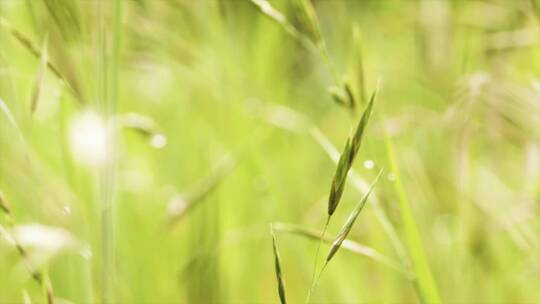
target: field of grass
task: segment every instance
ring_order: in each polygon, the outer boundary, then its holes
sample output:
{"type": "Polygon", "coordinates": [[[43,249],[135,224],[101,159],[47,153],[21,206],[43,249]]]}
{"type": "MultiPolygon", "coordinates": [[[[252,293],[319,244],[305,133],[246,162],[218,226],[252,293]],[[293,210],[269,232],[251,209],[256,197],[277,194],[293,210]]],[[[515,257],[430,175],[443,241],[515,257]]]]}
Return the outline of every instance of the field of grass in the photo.
{"type": "Polygon", "coordinates": [[[535,0],[196,0],[0,0],[0,303],[512,303],[540,303],[540,3],[535,0]]]}

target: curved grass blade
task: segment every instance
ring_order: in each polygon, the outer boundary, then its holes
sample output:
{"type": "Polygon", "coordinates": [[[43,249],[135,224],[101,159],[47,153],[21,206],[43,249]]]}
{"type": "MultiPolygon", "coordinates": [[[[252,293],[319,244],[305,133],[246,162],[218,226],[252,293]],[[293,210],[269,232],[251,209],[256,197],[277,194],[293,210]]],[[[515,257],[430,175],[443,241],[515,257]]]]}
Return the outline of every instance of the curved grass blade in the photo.
{"type": "Polygon", "coordinates": [[[286,298],[285,285],[282,273],[281,262],[277,242],[273,228],[271,224],[270,230],[272,241],[273,250],[275,266],[276,277],[278,284],[278,291],[280,299],[280,303],[282,304],[286,304],[287,302],[286,298]]]}

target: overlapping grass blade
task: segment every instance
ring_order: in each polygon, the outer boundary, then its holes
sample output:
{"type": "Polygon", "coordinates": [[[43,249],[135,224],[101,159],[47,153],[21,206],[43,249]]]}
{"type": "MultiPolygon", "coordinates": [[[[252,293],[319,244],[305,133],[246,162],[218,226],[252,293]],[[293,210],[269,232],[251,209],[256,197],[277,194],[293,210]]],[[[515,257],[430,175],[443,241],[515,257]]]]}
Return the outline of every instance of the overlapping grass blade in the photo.
{"type": "Polygon", "coordinates": [[[377,91],[374,91],[366,108],[354,133],[347,141],[344,149],[340,157],[335,175],[332,181],[328,203],[328,216],[330,217],[335,211],[341,199],[348,173],[353,164],[362,142],[364,132],[371,115],[373,105],[377,91]]]}
{"type": "MultiPolygon", "coordinates": [[[[374,181],[370,186],[351,214],[340,232],[333,241],[332,245],[321,270],[317,276],[316,279],[312,278],[312,283],[307,296],[306,303],[309,303],[312,294],[319,281],[322,274],[326,268],[329,262],[342,245],[344,241],[349,233],[360,212],[363,208],[374,186],[378,180],[382,172],[382,169],[377,176],[374,181]]],[[[322,243],[324,233],[328,225],[328,221],[327,224],[320,239],[322,243]]]]}
{"type": "MultiPolygon", "coordinates": [[[[398,262],[382,254],[373,248],[361,244],[354,241],[345,239],[340,247],[344,249],[358,255],[367,257],[381,264],[394,270],[410,279],[413,275],[409,271],[398,262]]],[[[318,241],[321,234],[320,231],[313,230],[296,225],[283,223],[275,223],[273,226],[276,231],[290,233],[294,234],[318,241]]],[[[326,235],[322,237],[325,243],[332,243],[334,239],[326,235]]]]}
{"type": "Polygon", "coordinates": [[[374,101],[376,96],[377,90],[375,90],[372,95],[368,104],[359,122],[353,135],[346,142],[345,147],[340,157],[334,177],[332,181],[328,203],[328,213],[325,225],[321,235],[319,245],[316,252],[311,287],[308,292],[306,303],[309,303],[310,297],[316,284],[315,277],[317,270],[319,252],[323,237],[328,227],[331,217],[335,211],[341,199],[348,174],[348,173],[352,166],[360,148],[365,129],[370,118],[374,101]]]}
{"type": "Polygon", "coordinates": [[[273,228],[271,224],[270,231],[272,239],[273,255],[274,255],[275,269],[276,277],[278,285],[278,290],[280,301],[281,304],[286,304],[287,302],[286,298],[285,283],[283,277],[281,264],[281,260],[278,247],[277,242],[273,228]]]}
{"type": "MultiPolygon", "coordinates": [[[[321,130],[311,123],[301,114],[287,107],[282,106],[278,107],[263,104],[259,107],[263,109],[262,113],[258,115],[262,117],[268,122],[278,127],[288,131],[299,132],[304,132],[307,130],[309,134],[335,164],[339,163],[340,154],[334,145],[330,141],[321,131],[321,130]],[[280,112],[287,113],[287,117],[292,120],[286,124],[279,122],[273,117],[280,112]]],[[[392,223],[389,219],[376,196],[372,195],[372,202],[373,210],[377,219],[381,225],[385,233],[391,242],[403,265],[409,265],[407,253],[392,223]]],[[[362,193],[366,192],[370,186],[362,179],[352,167],[348,172],[349,177],[348,180],[356,190],[362,193]]]]}
{"type": "MultiPolygon", "coordinates": [[[[34,266],[30,260],[28,254],[26,250],[18,241],[14,236],[1,226],[0,227],[0,236],[3,234],[6,239],[15,247],[19,255],[27,270],[32,278],[40,287],[42,289],[46,299],[46,304],[54,304],[54,295],[52,285],[48,279],[47,275],[44,275],[42,271],[34,266]]],[[[5,196],[0,189],[0,209],[4,212],[8,222],[11,227],[16,223],[12,215],[10,207],[9,209],[9,204],[5,196]]]]}
{"type": "MultiPolygon", "coordinates": [[[[42,56],[41,52],[34,42],[26,35],[17,29],[11,26],[4,18],[0,17],[0,27],[4,28],[22,45],[33,55],[37,58],[41,58],[42,56]]],[[[60,80],[66,85],[69,90],[80,104],[84,103],[80,93],[76,85],[72,85],[69,80],[69,78],[62,74],[56,64],[47,59],[47,66],[50,71],[60,80]]]]}
{"type": "Polygon", "coordinates": [[[46,68],[48,60],[48,50],[47,52],[48,39],[46,35],[40,54],[40,61],[38,69],[34,83],[31,95],[30,109],[32,114],[34,114],[37,108],[38,102],[40,97],[41,89],[46,68]]]}
{"type": "Polygon", "coordinates": [[[375,185],[379,179],[383,171],[384,170],[380,170],[380,171],[370,186],[368,190],[364,195],[357,205],[353,210],[349,216],[346,222],[339,233],[334,240],[331,248],[326,258],[325,264],[329,262],[341,247],[344,241],[350,232],[358,216],[362,210],[366,203],[368,198],[372,191],[375,185]]]}
{"type": "Polygon", "coordinates": [[[0,100],[0,112],[2,112],[7,119],[9,123],[15,130],[20,141],[23,145],[23,146],[27,146],[26,145],[22,131],[19,127],[12,113],[9,109],[7,105],[1,97],[0,100]]]}

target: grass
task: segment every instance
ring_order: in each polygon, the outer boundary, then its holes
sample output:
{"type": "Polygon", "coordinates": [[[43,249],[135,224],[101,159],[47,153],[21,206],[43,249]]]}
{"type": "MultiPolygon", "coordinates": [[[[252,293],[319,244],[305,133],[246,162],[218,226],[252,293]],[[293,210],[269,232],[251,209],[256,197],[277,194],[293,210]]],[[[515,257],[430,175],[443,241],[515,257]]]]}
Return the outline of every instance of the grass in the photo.
{"type": "MultiPolygon", "coordinates": [[[[310,288],[306,302],[309,303],[311,295],[318,283],[320,278],[327,266],[330,261],[342,246],[347,237],[351,230],[358,216],[362,210],[366,203],[369,196],[383,171],[381,170],[369,188],[369,189],[358,203],[349,216],[347,220],[338,234],[335,238],[325,259],[323,266],[318,274],[316,278],[313,282],[310,288]]],[[[321,243],[324,236],[321,236],[321,243]]],[[[326,225],[325,228],[326,231],[326,225]]]]}
{"type": "Polygon", "coordinates": [[[425,254],[422,241],[417,226],[416,221],[412,213],[409,201],[400,177],[400,173],[391,139],[386,138],[387,151],[390,167],[395,176],[394,187],[400,207],[401,215],[404,227],[404,233],[407,243],[410,257],[412,261],[417,283],[418,293],[423,303],[441,303],[438,289],[425,254]]]}
{"type": "Polygon", "coordinates": [[[278,285],[278,292],[281,304],[285,304],[287,303],[286,296],[285,285],[283,277],[281,263],[281,259],[279,253],[277,242],[273,227],[271,225],[270,231],[272,239],[272,245],[274,257],[276,277],[278,285]]]}
{"type": "Polygon", "coordinates": [[[538,201],[540,192],[539,74],[538,1],[464,1],[428,0],[414,1],[212,0],[190,1],[161,0],[107,1],[0,1],[0,217],[0,303],[237,303],[302,302],[311,288],[311,303],[537,303],[540,257],[538,201]]]}
{"type": "MultiPolygon", "coordinates": [[[[52,304],[55,302],[53,288],[47,275],[42,270],[35,267],[30,259],[27,251],[19,241],[4,228],[0,226],[1,235],[5,238],[14,246],[31,278],[37,283],[42,290],[46,304],[52,304]]],[[[0,206],[6,218],[9,225],[13,227],[15,224],[11,209],[5,196],[0,189],[0,206]]]]}

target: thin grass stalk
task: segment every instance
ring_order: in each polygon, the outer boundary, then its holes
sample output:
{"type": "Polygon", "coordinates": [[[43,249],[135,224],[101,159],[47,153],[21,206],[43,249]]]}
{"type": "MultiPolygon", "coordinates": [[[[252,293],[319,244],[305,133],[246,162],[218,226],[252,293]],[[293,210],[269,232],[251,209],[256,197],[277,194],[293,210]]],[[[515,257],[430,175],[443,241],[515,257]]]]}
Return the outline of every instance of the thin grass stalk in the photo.
{"type": "Polygon", "coordinates": [[[355,78],[355,84],[359,91],[360,101],[362,105],[368,102],[367,93],[365,82],[365,74],[363,58],[362,53],[362,46],[359,27],[356,23],[353,28],[354,53],[353,54],[356,61],[354,66],[355,78]]]}
{"type": "Polygon", "coordinates": [[[101,203],[100,207],[101,243],[101,301],[106,304],[115,302],[114,286],[115,276],[115,263],[114,232],[115,224],[114,215],[115,177],[116,169],[115,158],[117,138],[115,122],[118,94],[118,85],[119,53],[121,35],[121,0],[116,0],[113,2],[101,1],[97,4],[99,29],[98,34],[98,51],[96,55],[99,61],[97,74],[99,78],[98,83],[98,93],[102,101],[101,108],[106,124],[106,160],[100,168],[100,197],[101,203]],[[109,29],[106,22],[110,4],[112,7],[112,36],[108,37],[109,29]],[[107,42],[112,41],[112,46],[107,42]]]}
{"type": "MultiPolygon", "coordinates": [[[[328,69],[329,70],[336,87],[348,86],[341,82],[335,65],[332,63],[327,46],[321,31],[319,22],[313,6],[310,0],[298,0],[309,24],[309,31],[311,36],[303,33],[291,24],[283,14],[271,6],[271,4],[266,0],[250,0],[259,10],[262,13],[281,26],[289,36],[296,40],[307,49],[319,54],[328,69]]],[[[330,92],[333,99],[337,101],[341,105],[349,108],[354,111],[354,99],[349,99],[349,102],[339,102],[340,99],[335,99],[336,95],[330,92]]]]}
{"type": "Polygon", "coordinates": [[[167,225],[171,227],[180,222],[185,215],[198,205],[209,195],[217,189],[226,178],[233,171],[237,164],[236,160],[232,155],[228,154],[216,164],[216,165],[212,172],[202,180],[196,184],[189,190],[186,193],[178,195],[180,200],[181,201],[171,201],[168,207],[169,211],[167,215],[167,225]]]}
{"type": "Polygon", "coordinates": [[[368,198],[384,170],[380,170],[380,171],[370,186],[368,190],[352,212],[348,218],[345,224],[335,239],[325,261],[326,265],[330,261],[340,248],[343,242],[346,238],[350,232],[358,216],[362,210],[366,203],[368,198]]]}
{"type": "MultiPolygon", "coordinates": [[[[39,59],[42,57],[41,51],[40,51],[38,46],[25,34],[10,25],[4,18],[0,17],[0,27],[4,28],[24,47],[36,58],[39,59]]],[[[47,57],[46,65],[51,72],[67,87],[69,92],[74,96],[76,101],[80,104],[85,104],[79,92],[72,86],[67,77],[62,74],[57,66],[47,57]]]]}
{"type": "MultiPolygon", "coordinates": [[[[311,282],[313,283],[315,281],[316,277],[318,263],[320,252],[321,247],[324,239],[325,234],[328,228],[330,220],[330,216],[327,216],[325,224],[318,238],[318,243],[314,261],[314,265],[313,265],[311,282]]],[[[309,302],[311,296],[312,290],[313,285],[312,285],[309,290],[306,299],[306,303],[310,303],[309,302]]]]}
{"type": "Polygon", "coordinates": [[[319,253],[323,238],[328,226],[332,215],[335,211],[341,199],[348,174],[348,173],[352,166],[360,148],[362,141],[365,129],[370,118],[377,90],[375,90],[372,95],[368,104],[358,124],[354,133],[347,140],[343,151],[338,162],[336,172],[332,181],[328,203],[327,217],[320,239],[318,247],[316,252],[313,273],[311,281],[311,285],[306,298],[306,302],[308,304],[315,284],[315,274],[317,271],[319,253]]]}
{"type": "MultiPolygon", "coordinates": [[[[278,108],[269,106],[265,106],[267,109],[261,114],[264,119],[271,124],[288,131],[300,133],[307,132],[310,136],[322,149],[336,165],[339,160],[340,154],[334,145],[330,141],[321,131],[318,127],[311,123],[301,114],[289,108],[282,106],[278,108]],[[285,111],[294,119],[294,123],[286,126],[279,123],[273,119],[273,112],[278,110],[282,112],[285,111]]],[[[387,216],[385,211],[382,207],[376,195],[373,193],[371,202],[377,220],[381,225],[393,248],[400,259],[404,267],[410,267],[410,260],[406,250],[394,226],[387,216]]],[[[356,190],[360,193],[366,192],[369,186],[352,167],[348,174],[349,178],[348,180],[356,190]]]]}
{"type": "MultiPolygon", "coordinates": [[[[398,261],[394,261],[393,259],[382,254],[373,248],[361,244],[351,240],[346,240],[343,241],[341,248],[357,255],[367,257],[381,264],[394,270],[408,279],[412,279],[413,277],[412,273],[398,261]]],[[[309,229],[298,225],[283,223],[275,223],[273,226],[275,231],[295,234],[319,242],[321,233],[320,231],[309,229]]],[[[331,244],[335,240],[325,234],[322,240],[326,243],[331,244]]],[[[373,201],[374,195],[370,195],[373,201]]]]}
{"type": "Polygon", "coordinates": [[[38,69],[34,83],[32,93],[31,92],[30,109],[31,113],[34,114],[37,108],[38,103],[41,93],[41,89],[46,68],[48,60],[48,51],[47,53],[48,38],[49,37],[45,36],[40,56],[40,60],[38,69]]]}
{"type": "MultiPolygon", "coordinates": [[[[537,27],[540,31],[540,6],[537,1],[539,0],[530,0],[530,1],[535,19],[536,19],[537,27]]],[[[538,58],[540,59],[540,55],[538,58]]],[[[540,63],[540,60],[539,61],[540,63]]]]}
{"type": "Polygon", "coordinates": [[[372,183],[369,187],[367,192],[363,196],[351,213],[348,218],[344,225],[334,240],[325,260],[325,261],[321,270],[318,274],[316,280],[312,282],[307,298],[306,303],[309,303],[312,294],[329,262],[334,256],[341,247],[346,238],[350,232],[358,216],[362,210],[366,203],[375,185],[378,181],[383,171],[384,170],[380,170],[380,171],[372,183]]]}
{"type": "Polygon", "coordinates": [[[286,298],[285,283],[283,277],[282,271],[281,260],[277,243],[276,237],[275,235],[273,226],[271,224],[270,229],[272,240],[273,253],[274,255],[275,269],[276,277],[278,285],[278,292],[281,304],[286,304],[287,302],[286,298]]]}
{"type": "MultiPolygon", "coordinates": [[[[396,252],[402,261],[404,265],[410,265],[409,260],[405,248],[398,235],[395,228],[388,218],[383,208],[382,208],[376,195],[372,195],[372,200],[371,200],[376,217],[388,237],[396,252]]],[[[327,154],[333,162],[337,164],[339,160],[339,153],[326,136],[316,127],[312,126],[309,131],[311,136],[327,154]]],[[[348,174],[351,184],[360,192],[365,192],[368,190],[369,186],[358,174],[352,167],[348,174]]]]}
{"type": "Polygon", "coordinates": [[[6,118],[8,122],[15,130],[20,141],[23,146],[26,146],[26,142],[23,135],[22,131],[16,121],[14,116],[7,105],[5,101],[1,98],[0,99],[0,112],[2,112],[6,118]]]}
{"type": "MultiPolygon", "coordinates": [[[[25,266],[31,277],[40,287],[46,299],[46,304],[54,304],[54,294],[53,290],[52,285],[47,275],[43,273],[43,271],[35,267],[29,259],[28,254],[26,250],[18,240],[6,230],[0,226],[0,232],[4,232],[5,235],[11,242],[15,247],[25,266]]],[[[4,214],[10,227],[15,227],[15,220],[13,217],[10,206],[2,191],[0,191],[0,209],[4,214]]]]}
{"type": "Polygon", "coordinates": [[[395,180],[393,184],[395,193],[397,194],[402,219],[404,227],[404,231],[416,278],[416,285],[419,296],[422,303],[441,303],[438,289],[426,256],[421,238],[413,215],[411,210],[409,201],[404,187],[401,181],[399,170],[396,159],[392,142],[388,135],[386,135],[386,147],[388,160],[391,172],[395,174],[395,180]]]}

